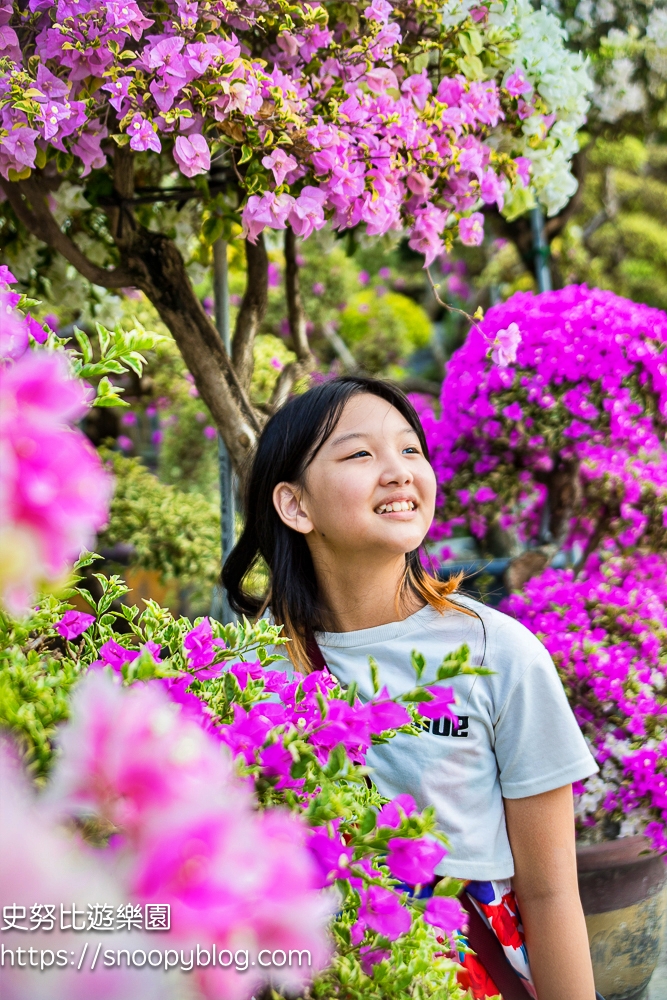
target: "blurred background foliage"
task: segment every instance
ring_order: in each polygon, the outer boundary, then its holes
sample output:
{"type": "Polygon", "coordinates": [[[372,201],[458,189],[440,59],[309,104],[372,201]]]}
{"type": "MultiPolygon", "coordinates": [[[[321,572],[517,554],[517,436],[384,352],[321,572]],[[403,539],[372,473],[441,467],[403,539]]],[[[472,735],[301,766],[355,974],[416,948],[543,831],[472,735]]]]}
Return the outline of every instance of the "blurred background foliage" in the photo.
{"type": "MultiPolygon", "coordinates": [[[[209,411],[201,401],[175,345],[147,300],[131,288],[116,295],[88,283],[63,259],[21,230],[6,203],[0,203],[0,253],[27,292],[43,301],[38,316],[67,334],[75,324],[85,329],[98,320],[111,327],[137,319],[146,327],[167,336],[150,355],[142,377],[130,374],[117,379],[130,406],[123,412],[96,409],[87,416],[84,428],[95,445],[106,449],[117,480],[116,497],[100,548],[125,552],[126,571],[140,570],[172,584],[185,612],[206,613],[219,562],[218,438],[209,411]]],[[[554,287],[582,281],[667,309],[667,0],[548,0],[568,31],[572,48],[586,51],[594,82],[588,123],[574,164],[580,187],[568,206],[544,223],[554,287]]],[[[423,392],[437,409],[445,362],[465,338],[469,325],[464,316],[438,306],[423,270],[423,259],[408,248],[400,233],[370,239],[357,229],[340,236],[326,228],[298,246],[300,281],[309,339],[318,362],[314,380],[352,368],[395,379],[410,391],[423,392]]],[[[485,242],[479,247],[457,247],[453,254],[435,261],[430,272],[442,298],[452,306],[472,314],[521,291],[537,290],[532,227],[528,214],[509,222],[487,205],[485,242]]],[[[246,281],[243,247],[238,231],[215,200],[203,211],[195,200],[180,204],[160,202],[140,206],[142,224],[167,231],[176,241],[205,309],[213,316],[212,239],[226,236],[232,329],[246,281]]],[[[282,368],[293,361],[284,288],[282,233],[268,232],[267,243],[270,263],[268,308],[255,347],[255,367],[251,390],[253,401],[267,411],[282,368]]],[[[98,196],[93,175],[86,193],[65,183],[52,197],[58,218],[72,226],[71,235],[89,255],[97,237],[91,228],[98,196]]],[[[140,169],[142,184],[158,184],[158,178],[140,169]]]]}

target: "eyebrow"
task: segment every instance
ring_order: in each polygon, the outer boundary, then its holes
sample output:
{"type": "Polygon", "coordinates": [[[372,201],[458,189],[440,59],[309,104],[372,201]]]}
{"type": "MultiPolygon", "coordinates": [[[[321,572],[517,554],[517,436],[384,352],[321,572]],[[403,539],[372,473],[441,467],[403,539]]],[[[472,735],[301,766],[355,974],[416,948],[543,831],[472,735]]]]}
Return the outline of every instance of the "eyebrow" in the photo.
{"type": "MultiPolygon", "coordinates": [[[[340,444],[352,439],[365,439],[369,436],[361,432],[351,432],[334,438],[330,445],[334,446],[340,444]]],[[[402,429],[397,433],[404,434],[408,433],[416,435],[416,431],[411,427],[408,426],[402,429]]]]}

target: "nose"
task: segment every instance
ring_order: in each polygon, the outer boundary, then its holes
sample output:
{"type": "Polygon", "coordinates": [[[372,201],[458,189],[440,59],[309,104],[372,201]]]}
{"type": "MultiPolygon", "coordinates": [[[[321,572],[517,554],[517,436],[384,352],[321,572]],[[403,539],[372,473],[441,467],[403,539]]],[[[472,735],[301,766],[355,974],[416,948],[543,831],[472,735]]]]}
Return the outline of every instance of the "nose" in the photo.
{"type": "Polygon", "coordinates": [[[384,487],[389,486],[403,487],[412,483],[414,479],[413,473],[407,461],[402,461],[400,456],[392,456],[391,460],[388,460],[384,470],[380,477],[380,485],[384,487]]]}

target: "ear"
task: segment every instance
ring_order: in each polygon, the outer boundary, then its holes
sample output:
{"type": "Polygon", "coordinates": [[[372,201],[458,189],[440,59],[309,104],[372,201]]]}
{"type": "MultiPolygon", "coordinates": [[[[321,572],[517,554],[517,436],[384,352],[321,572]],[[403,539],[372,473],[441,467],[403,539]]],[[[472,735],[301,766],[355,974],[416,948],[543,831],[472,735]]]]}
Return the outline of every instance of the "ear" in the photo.
{"type": "Polygon", "coordinates": [[[303,505],[301,490],[293,484],[282,482],[275,487],[273,494],[273,503],[278,514],[285,525],[300,533],[309,534],[315,527],[303,505]]]}

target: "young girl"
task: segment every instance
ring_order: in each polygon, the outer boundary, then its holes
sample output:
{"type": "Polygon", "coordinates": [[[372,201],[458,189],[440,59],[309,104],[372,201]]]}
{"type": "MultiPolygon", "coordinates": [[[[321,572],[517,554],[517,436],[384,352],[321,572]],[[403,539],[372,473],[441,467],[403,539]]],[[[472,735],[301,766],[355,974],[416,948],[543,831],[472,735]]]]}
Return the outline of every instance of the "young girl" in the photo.
{"type": "MultiPolygon", "coordinates": [[[[431,679],[444,656],[466,642],[473,662],[494,671],[488,676],[463,675],[453,679],[459,727],[435,719],[419,738],[401,734],[367,753],[375,784],[386,797],[410,793],[420,809],[432,804],[451,848],[436,872],[465,880],[474,905],[498,937],[528,992],[542,1000],[594,1000],[595,994],[585,923],[577,888],[572,785],[598,770],[568,705],[552,661],[538,639],[512,618],[455,593],[455,585],[438,581],[424,571],[419,552],[435,512],[436,483],[419,417],[405,396],[388,382],[348,376],[331,380],[295,398],[273,416],[263,431],[247,484],[246,527],[224,567],[223,580],[235,610],[254,617],[268,607],[291,641],[287,649],[296,667],[307,673],[323,661],[344,686],[356,680],[362,699],[373,697],[367,658],[372,655],[380,666],[381,680],[393,696],[414,686],[411,650],[422,652],[427,662],[424,681],[431,679]],[[270,570],[270,587],[264,602],[243,590],[243,579],[261,555],[270,570]]],[[[472,965],[480,997],[495,990],[472,965]]]]}

